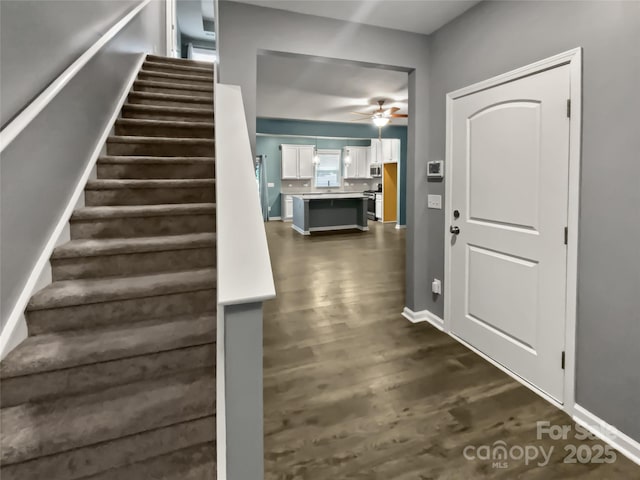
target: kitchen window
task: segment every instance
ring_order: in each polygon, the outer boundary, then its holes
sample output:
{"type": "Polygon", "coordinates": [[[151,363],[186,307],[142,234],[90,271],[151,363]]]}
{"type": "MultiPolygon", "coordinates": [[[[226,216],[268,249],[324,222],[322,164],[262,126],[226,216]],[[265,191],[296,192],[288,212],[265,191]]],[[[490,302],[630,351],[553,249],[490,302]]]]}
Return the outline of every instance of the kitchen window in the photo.
{"type": "Polygon", "coordinates": [[[314,179],[315,187],[320,188],[325,188],[340,187],[341,183],[341,150],[317,150],[317,159],[314,159],[316,165],[315,170],[314,179]]]}

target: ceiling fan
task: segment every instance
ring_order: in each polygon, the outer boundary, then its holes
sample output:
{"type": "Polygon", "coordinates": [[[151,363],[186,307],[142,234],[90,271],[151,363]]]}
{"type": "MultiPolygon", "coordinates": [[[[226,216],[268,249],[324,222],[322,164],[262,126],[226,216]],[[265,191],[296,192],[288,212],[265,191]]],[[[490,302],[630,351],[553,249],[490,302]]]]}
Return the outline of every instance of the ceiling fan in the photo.
{"type": "Polygon", "coordinates": [[[371,113],[359,112],[352,112],[353,114],[362,115],[367,118],[362,118],[354,120],[355,121],[371,120],[374,124],[380,128],[390,123],[392,118],[407,118],[408,114],[401,114],[395,113],[401,109],[395,106],[385,110],[383,107],[385,100],[377,100],[379,108],[371,113]]]}

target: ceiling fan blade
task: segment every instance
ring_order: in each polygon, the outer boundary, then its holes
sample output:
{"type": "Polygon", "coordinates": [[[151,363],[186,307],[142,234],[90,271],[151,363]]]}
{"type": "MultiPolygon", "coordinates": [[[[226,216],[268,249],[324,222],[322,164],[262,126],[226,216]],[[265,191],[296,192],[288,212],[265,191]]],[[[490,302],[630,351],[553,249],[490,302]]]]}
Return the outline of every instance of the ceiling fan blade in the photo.
{"type": "Polygon", "coordinates": [[[391,107],[385,112],[389,114],[394,114],[396,112],[400,110],[400,108],[398,107],[391,107]]]}
{"type": "Polygon", "coordinates": [[[407,114],[391,114],[390,117],[395,118],[408,118],[409,115],[407,114]]]}

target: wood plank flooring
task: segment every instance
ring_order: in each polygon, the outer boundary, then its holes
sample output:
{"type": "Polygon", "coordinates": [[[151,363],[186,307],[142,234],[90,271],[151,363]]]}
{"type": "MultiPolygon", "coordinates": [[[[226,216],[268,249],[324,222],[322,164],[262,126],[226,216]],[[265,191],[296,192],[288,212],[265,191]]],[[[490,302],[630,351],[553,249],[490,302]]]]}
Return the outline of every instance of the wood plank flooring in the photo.
{"type": "MultiPolygon", "coordinates": [[[[405,253],[404,230],[395,230],[393,225],[370,224],[371,232],[361,233],[317,234],[306,238],[293,231],[288,223],[270,222],[266,225],[278,297],[265,305],[264,340],[265,478],[270,480],[415,479],[579,479],[596,480],[640,479],[640,468],[618,453],[615,463],[563,463],[570,445],[587,445],[590,453],[597,454],[601,441],[578,441],[570,418],[472,352],[429,325],[408,323],[400,314],[404,305],[405,253]],[[483,455],[482,446],[492,447],[501,440],[510,448],[519,446],[539,455],[533,460],[507,458],[506,464],[492,465],[497,460],[466,459],[463,453],[483,455]],[[572,427],[567,440],[537,439],[536,421],[572,427]],[[545,466],[540,447],[547,454],[553,446],[549,462],[545,466]]],[[[512,450],[516,458],[520,449],[512,450]]]]}

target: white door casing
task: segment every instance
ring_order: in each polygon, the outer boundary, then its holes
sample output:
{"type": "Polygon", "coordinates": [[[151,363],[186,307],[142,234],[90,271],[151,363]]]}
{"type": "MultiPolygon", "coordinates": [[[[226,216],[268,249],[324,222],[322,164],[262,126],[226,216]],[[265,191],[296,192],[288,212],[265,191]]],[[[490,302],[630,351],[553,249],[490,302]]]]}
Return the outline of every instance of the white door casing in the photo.
{"type": "Polygon", "coordinates": [[[490,358],[556,404],[573,403],[573,388],[575,309],[575,271],[577,239],[577,177],[579,165],[579,119],[567,117],[567,100],[572,98],[573,114],[579,114],[580,50],[574,50],[448,95],[447,142],[446,267],[445,330],[490,358]],[[449,226],[459,227],[459,235],[449,234],[449,226]],[[565,246],[564,230],[567,225],[571,234],[565,246]],[[454,209],[459,211],[459,219],[453,217],[454,209]],[[565,369],[561,362],[566,349],[565,369]]]}

